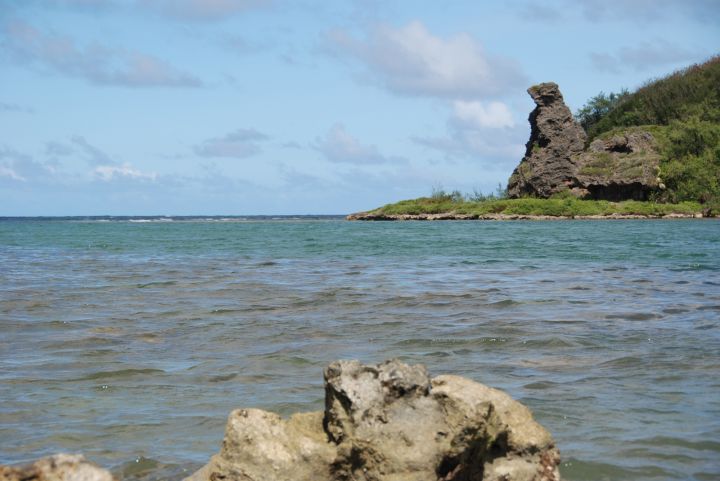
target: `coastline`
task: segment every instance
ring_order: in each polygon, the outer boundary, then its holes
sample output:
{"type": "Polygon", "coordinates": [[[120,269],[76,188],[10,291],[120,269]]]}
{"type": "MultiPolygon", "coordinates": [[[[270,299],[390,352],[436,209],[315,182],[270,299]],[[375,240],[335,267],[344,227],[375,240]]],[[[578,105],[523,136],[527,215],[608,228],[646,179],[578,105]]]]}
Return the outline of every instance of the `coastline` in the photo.
{"type": "Polygon", "coordinates": [[[365,212],[346,215],[346,220],[353,221],[408,221],[471,220],[505,221],[514,220],[531,220],[536,221],[559,220],[648,220],[671,219],[694,219],[709,218],[700,213],[689,214],[685,213],[670,213],[663,215],[625,214],[587,215],[565,216],[513,214],[466,214],[452,213],[418,214],[388,214],[365,212]]]}

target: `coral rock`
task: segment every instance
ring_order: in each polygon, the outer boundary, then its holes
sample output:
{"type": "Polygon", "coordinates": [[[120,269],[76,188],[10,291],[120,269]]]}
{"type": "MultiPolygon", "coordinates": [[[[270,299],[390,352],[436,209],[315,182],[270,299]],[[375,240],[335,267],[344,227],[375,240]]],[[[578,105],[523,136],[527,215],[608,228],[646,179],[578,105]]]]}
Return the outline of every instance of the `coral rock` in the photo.
{"type": "Polygon", "coordinates": [[[0,466],[0,481],[115,481],[110,472],[89,462],[81,455],[58,454],[53,456],[42,458],[31,464],[17,467],[11,466],[0,466]]]}
{"type": "Polygon", "coordinates": [[[356,361],[335,361],[325,369],[325,412],[297,414],[286,421],[275,414],[255,409],[236,410],[230,415],[221,452],[187,481],[440,481],[559,481],[559,454],[549,433],[533,419],[529,410],[504,393],[461,377],[446,375],[431,379],[423,366],[406,364],[393,360],[377,365],[364,365],[356,361]]]}
{"type": "Polygon", "coordinates": [[[546,198],[556,193],[579,186],[576,177],[577,166],[572,157],[583,151],[586,138],[586,134],[580,125],[575,121],[571,112],[565,104],[557,83],[543,83],[529,88],[528,92],[536,104],[536,108],[530,113],[531,136],[526,145],[526,154],[512,174],[508,183],[508,195],[512,198],[531,196],[546,198]]]}

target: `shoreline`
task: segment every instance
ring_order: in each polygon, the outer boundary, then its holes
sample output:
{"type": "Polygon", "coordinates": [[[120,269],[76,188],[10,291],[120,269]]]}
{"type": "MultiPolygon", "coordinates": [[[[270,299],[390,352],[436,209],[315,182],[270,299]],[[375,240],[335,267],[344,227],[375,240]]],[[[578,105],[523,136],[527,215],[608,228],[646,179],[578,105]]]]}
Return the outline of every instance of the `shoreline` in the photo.
{"type": "Polygon", "coordinates": [[[663,215],[621,214],[564,216],[513,214],[464,214],[448,213],[426,214],[388,214],[363,212],[346,215],[346,220],[351,221],[427,221],[450,220],[492,220],[496,221],[523,220],[545,221],[550,220],[650,220],[673,219],[694,219],[709,218],[700,213],[689,214],[685,213],[671,213],[663,215]]]}

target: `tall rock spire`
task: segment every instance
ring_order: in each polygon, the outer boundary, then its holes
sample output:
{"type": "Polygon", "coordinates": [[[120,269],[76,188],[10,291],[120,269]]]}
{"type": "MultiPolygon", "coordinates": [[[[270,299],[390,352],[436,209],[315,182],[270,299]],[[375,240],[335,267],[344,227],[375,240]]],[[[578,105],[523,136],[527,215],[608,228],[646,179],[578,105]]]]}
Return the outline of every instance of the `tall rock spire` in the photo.
{"type": "Polygon", "coordinates": [[[508,195],[512,198],[531,196],[546,198],[556,193],[579,186],[576,176],[577,166],[571,157],[583,151],[586,138],[586,134],[580,125],[575,121],[571,112],[565,104],[557,84],[550,82],[529,87],[528,92],[536,104],[536,108],[530,113],[531,136],[526,145],[526,154],[508,181],[508,195]]]}

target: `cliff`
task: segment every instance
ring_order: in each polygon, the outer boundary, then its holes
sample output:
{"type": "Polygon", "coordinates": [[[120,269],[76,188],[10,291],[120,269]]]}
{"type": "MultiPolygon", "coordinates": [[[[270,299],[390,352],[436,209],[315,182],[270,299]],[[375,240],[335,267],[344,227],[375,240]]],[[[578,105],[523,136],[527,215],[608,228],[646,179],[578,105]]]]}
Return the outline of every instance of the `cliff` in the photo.
{"type": "Polygon", "coordinates": [[[531,131],[530,138],[526,145],[526,154],[511,176],[508,183],[508,194],[512,199],[527,196],[546,198],[559,192],[576,188],[578,184],[577,173],[578,167],[573,157],[583,151],[586,138],[584,130],[576,123],[570,110],[565,104],[557,83],[544,83],[529,88],[528,92],[537,106],[529,116],[531,131]]]}
{"type": "Polygon", "coordinates": [[[537,105],[529,117],[531,132],[525,155],[508,180],[508,195],[512,198],[530,197],[547,198],[567,191],[577,198],[614,201],[633,200],[668,202],[695,201],[714,206],[715,212],[720,202],[720,57],[715,57],[704,63],[691,66],[660,79],[649,82],[635,92],[596,96],[578,112],[588,135],[573,117],[555,83],[543,83],[527,90],[537,105]]]}
{"type": "Polygon", "coordinates": [[[661,183],[658,178],[660,157],[654,137],[647,131],[624,132],[607,139],[597,139],[585,150],[586,134],[565,104],[558,85],[554,83],[544,83],[529,88],[528,92],[537,105],[528,118],[532,131],[526,146],[526,153],[508,181],[508,196],[512,198],[531,197],[546,198],[567,191],[579,198],[586,199],[619,201],[624,200],[648,200],[650,194],[659,188],[661,183]]]}
{"type": "Polygon", "coordinates": [[[531,130],[524,155],[510,177],[507,186],[507,195],[464,195],[459,192],[434,192],[432,196],[401,201],[368,211],[348,215],[349,220],[552,219],[717,217],[720,213],[720,55],[704,63],[691,66],[646,84],[633,93],[599,94],[578,111],[579,123],[565,103],[557,84],[550,82],[531,87],[527,90],[536,105],[528,118],[531,130]]]}

